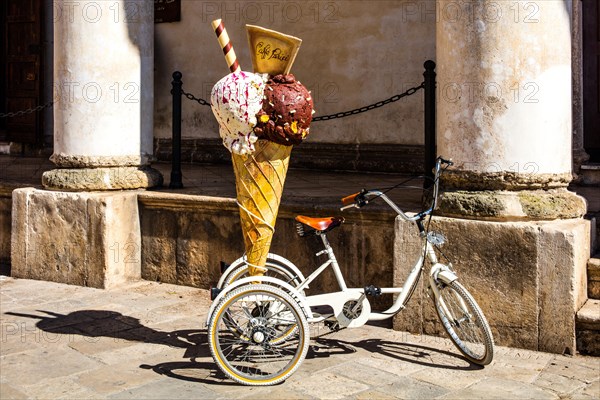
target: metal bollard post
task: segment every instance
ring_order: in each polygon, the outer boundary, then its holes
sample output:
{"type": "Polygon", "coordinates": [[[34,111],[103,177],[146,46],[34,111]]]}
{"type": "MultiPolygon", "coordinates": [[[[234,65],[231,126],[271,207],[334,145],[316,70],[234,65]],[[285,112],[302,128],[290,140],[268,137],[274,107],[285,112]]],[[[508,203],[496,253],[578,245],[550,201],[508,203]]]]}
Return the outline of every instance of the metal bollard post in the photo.
{"type": "Polygon", "coordinates": [[[432,179],[425,179],[424,184],[424,188],[429,188],[433,183],[434,174],[433,169],[435,165],[436,153],[436,81],[435,62],[431,60],[427,60],[424,64],[425,71],[423,75],[425,79],[424,98],[424,152],[424,172],[425,176],[432,179]]]}
{"type": "Polygon", "coordinates": [[[172,75],[173,79],[171,92],[172,96],[172,167],[169,186],[170,189],[179,189],[183,188],[181,166],[181,131],[182,109],[182,73],[176,70],[172,75]]]}

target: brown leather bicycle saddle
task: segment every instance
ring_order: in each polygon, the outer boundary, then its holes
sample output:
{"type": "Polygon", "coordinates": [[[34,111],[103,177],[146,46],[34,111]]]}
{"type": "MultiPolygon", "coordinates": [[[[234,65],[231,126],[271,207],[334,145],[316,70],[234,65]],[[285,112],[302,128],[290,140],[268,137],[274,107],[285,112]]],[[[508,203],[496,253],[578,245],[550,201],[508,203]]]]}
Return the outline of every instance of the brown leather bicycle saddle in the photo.
{"type": "Polygon", "coordinates": [[[344,222],[344,218],[338,217],[315,218],[299,215],[295,219],[295,220],[316,230],[321,231],[328,231],[333,229],[339,226],[344,222]]]}

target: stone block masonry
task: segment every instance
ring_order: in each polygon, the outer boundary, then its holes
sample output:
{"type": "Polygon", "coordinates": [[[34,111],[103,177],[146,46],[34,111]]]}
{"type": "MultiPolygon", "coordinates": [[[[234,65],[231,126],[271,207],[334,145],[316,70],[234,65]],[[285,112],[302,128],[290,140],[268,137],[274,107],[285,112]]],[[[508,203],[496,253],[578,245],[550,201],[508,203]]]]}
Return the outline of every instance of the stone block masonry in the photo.
{"type": "Polygon", "coordinates": [[[30,188],[24,188],[13,191],[12,220],[11,273],[13,277],[43,280],[99,288],[108,288],[120,285],[127,281],[140,279],[141,251],[141,239],[137,200],[138,192],[84,192],[76,193],[47,191],[30,188]]]}
{"type": "MultiPolygon", "coordinates": [[[[139,195],[142,238],[142,279],[197,287],[206,289],[217,283],[221,273],[219,267],[221,261],[231,263],[244,253],[238,208],[234,199],[153,192],[147,191],[139,195]]],[[[392,284],[393,270],[394,217],[393,211],[372,206],[370,210],[345,214],[346,223],[327,235],[338,259],[348,287],[361,287],[372,284],[388,288],[392,284]]],[[[339,208],[329,204],[319,206],[319,210],[311,210],[304,199],[303,203],[289,200],[281,205],[270,252],[284,256],[296,264],[306,277],[327,259],[314,255],[323,249],[320,239],[315,236],[300,238],[296,233],[294,217],[300,213],[315,216],[339,215],[339,208]]],[[[334,274],[328,269],[310,284],[307,295],[339,290],[334,274]]],[[[391,296],[383,296],[373,300],[373,309],[386,310],[392,303],[391,296]]]]}
{"type": "MultiPolygon", "coordinates": [[[[491,325],[496,344],[556,353],[574,354],[575,349],[575,314],[586,300],[585,270],[589,251],[589,221],[578,219],[541,222],[497,222],[435,217],[432,222],[431,228],[444,234],[448,240],[441,250],[452,262],[460,280],[478,302],[491,325]]],[[[428,298],[425,283],[416,291],[407,308],[397,316],[394,322],[395,329],[427,334],[440,335],[443,329],[436,316],[432,301],[428,298]]],[[[411,266],[402,250],[411,249],[416,260],[420,243],[413,224],[397,219],[396,226],[395,258],[394,283],[402,282],[411,266]]]]}

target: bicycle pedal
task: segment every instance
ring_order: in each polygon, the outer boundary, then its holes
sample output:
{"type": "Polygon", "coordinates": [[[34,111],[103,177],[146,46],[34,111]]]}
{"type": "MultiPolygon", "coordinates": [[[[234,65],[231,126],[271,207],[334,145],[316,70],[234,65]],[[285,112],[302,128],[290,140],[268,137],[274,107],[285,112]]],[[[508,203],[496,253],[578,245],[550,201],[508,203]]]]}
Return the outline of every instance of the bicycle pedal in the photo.
{"type": "Polygon", "coordinates": [[[382,288],[373,285],[369,285],[364,288],[364,293],[368,296],[379,296],[382,294],[381,289],[382,288]]]}

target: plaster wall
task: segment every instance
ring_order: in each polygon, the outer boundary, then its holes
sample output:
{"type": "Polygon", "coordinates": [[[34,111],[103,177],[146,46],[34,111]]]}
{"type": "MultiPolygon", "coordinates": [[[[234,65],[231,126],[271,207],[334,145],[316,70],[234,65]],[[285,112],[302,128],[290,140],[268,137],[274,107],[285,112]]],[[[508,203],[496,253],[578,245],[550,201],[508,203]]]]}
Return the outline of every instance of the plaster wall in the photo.
{"type": "MultiPolygon", "coordinates": [[[[224,1],[185,1],[181,3],[181,22],[155,24],[155,138],[171,137],[171,87],[172,73],[176,70],[183,72],[183,89],[208,101],[212,85],[229,72],[209,22],[222,17],[243,70],[252,70],[245,29],[246,23],[267,27],[301,38],[303,42],[292,70],[299,80],[312,91],[317,116],[353,109],[386,99],[423,82],[423,61],[435,58],[435,2],[429,1],[276,1],[268,2],[224,1]]],[[[418,145],[423,143],[423,91],[412,96],[359,116],[314,123],[307,141],[315,143],[372,144],[397,144],[418,145]]],[[[219,138],[217,124],[210,109],[183,98],[182,134],[184,138],[219,138]]]]}

